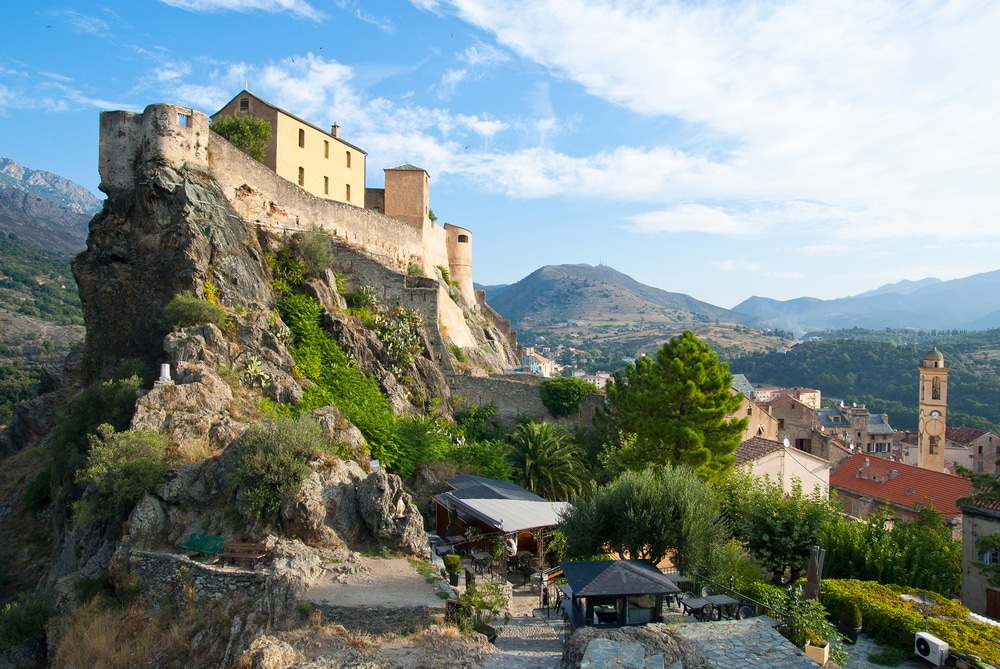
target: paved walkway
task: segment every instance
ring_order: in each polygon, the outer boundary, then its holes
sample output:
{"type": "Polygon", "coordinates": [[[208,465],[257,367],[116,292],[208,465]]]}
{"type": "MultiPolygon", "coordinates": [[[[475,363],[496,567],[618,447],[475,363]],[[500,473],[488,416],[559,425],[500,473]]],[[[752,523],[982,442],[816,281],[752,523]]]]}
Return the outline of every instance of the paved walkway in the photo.
{"type": "Polygon", "coordinates": [[[484,664],[484,669],[558,669],[562,656],[564,632],[564,625],[558,616],[547,616],[545,609],[536,609],[534,615],[511,618],[502,631],[495,644],[499,652],[489,655],[484,664]]]}
{"type": "MultiPolygon", "coordinates": [[[[886,669],[886,667],[872,663],[867,659],[869,654],[878,652],[882,649],[877,645],[871,637],[861,634],[856,644],[845,644],[844,648],[847,652],[850,658],[847,665],[850,669],[886,669]]],[[[930,665],[914,659],[910,659],[903,662],[897,669],[927,669],[930,665]]]]}

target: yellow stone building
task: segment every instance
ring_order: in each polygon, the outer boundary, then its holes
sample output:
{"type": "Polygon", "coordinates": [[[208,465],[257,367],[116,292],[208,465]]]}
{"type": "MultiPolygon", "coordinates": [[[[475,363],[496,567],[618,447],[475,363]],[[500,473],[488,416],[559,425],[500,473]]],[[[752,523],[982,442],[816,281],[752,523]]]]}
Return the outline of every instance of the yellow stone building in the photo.
{"type": "Polygon", "coordinates": [[[944,472],[945,454],[945,443],[948,379],[949,369],[945,366],[944,355],[934,347],[925,355],[919,370],[920,393],[919,398],[918,448],[917,465],[922,468],[938,472],[944,472]]]}
{"type": "Polygon", "coordinates": [[[314,196],[363,207],[365,198],[366,152],[340,139],[339,128],[336,124],[327,132],[287,112],[247,91],[243,90],[211,117],[213,121],[221,116],[236,115],[265,120],[271,125],[272,134],[267,146],[263,163],[281,177],[298,185],[314,196]]]}

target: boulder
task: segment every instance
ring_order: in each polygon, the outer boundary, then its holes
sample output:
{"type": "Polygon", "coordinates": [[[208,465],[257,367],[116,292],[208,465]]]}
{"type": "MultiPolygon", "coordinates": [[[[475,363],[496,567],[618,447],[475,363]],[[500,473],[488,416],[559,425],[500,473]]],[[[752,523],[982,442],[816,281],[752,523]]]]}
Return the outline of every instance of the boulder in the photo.
{"type": "Polygon", "coordinates": [[[377,470],[359,483],[357,492],[359,512],[375,541],[393,550],[426,558],[430,557],[429,543],[423,528],[423,520],[410,495],[403,490],[402,481],[398,476],[388,474],[381,470],[377,470]]]}
{"type": "Polygon", "coordinates": [[[236,666],[250,669],[286,669],[304,658],[291,645],[274,637],[264,635],[256,638],[247,650],[243,652],[236,666]]]}

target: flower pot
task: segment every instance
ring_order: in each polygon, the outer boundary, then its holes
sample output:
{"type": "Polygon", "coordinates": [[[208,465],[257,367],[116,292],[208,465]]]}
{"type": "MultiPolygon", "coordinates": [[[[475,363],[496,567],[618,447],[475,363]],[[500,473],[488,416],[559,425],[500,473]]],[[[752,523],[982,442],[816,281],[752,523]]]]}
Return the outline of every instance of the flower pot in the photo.
{"type": "Polygon", "coordinates": [[[860,627],[847,627],[842,625],[838,625],[839,632],[843,635],[849,640],[851,644],[856,644],[858,636],[862,628],[860,627]]]}
{"type": "Polygon", "coordinates": [[[494,644],[498,637],[498,631],[491,626],[487,625],[480,630],[482,634],[486,636],[489,643],[494,644]]]}
{"type": "Polygon", "coordinates": [[[829,659],[830,646],[827,642],[817,646],[808,641],[804,649],[807,655],[821,666],[825,665],[829,659]]]}
{"type": "Polygon", "coordinates": [[[460,575],[459,573],[449,572],[448,576],[449,580],[449,584],[452,586],[459,586],[459,579],[460,575]]]}

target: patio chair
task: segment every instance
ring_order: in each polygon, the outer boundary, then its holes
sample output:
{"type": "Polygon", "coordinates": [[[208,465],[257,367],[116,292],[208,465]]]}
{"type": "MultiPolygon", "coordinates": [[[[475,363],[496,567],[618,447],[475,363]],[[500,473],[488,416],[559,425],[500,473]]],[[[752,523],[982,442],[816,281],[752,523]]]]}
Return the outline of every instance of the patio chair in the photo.
{"type": "Polygon", "coordinates": [[[742,620],[754,617],[755,613],[753,609],[750,606],[744,605],[738,609],[736,617],[738,620],[742,620]]]}
{"type": "Polygon", "coordinates": [[[704,597],[710,596],[715,594],[714,589],[710,586],[706,586],[701,589],[701,596],[704,597]]]}
{"type": "Polygon", "coordinates": [[[707,603],[694,613],[695,618],[700,621],[707,621],[712,619],[714,612],[714,608],[711,603],[707,603]]]}

